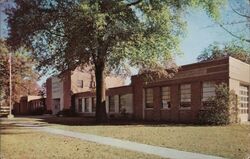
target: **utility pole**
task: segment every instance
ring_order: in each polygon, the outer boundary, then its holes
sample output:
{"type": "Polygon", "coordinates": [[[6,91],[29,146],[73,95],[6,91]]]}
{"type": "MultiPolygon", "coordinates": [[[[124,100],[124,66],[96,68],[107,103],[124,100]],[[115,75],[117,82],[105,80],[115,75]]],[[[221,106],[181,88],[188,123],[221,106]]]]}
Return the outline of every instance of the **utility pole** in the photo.
{"type": "Polygon", "coordinates": [[[14,117],[12,113],[12,55],[10,51],[9,56],[9,84],[10,82],[9,87],[10,94],[9,105],[10,103],[9,109],[9,113],[8,117],[9,119],[14,117]]]}
{"type": "MultiPolygon", "coordinates": [[[[9,89],[10,93],[9,96],[10,94],[9,99],[9,113],[8,118],[13,118],[14,116],[12,114],[12,55],[10,51],[9,56],[9,61],[8,59],[9,63],[9,89]]],[[[4,5],[4,3],[8,3],[10,1],[8,0],[0,0],[0,39],[2,39],[2,28],[3,30],[2,25],[2,7],[5,8],[4,5]]]]}

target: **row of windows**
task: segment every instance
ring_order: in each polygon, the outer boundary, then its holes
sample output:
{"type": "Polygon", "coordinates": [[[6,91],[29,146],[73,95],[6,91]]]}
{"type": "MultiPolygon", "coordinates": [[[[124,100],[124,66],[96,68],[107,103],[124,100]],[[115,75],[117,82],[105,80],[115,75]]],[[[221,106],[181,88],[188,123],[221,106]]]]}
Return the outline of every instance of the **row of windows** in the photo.
{"type": "MultiPolygon", "coordinates": [[[[118,101],[119,105],[119,112],[120,112],[124,109],[125,109],[127,103],[126,100],[126,96],[124,95],[120,95],[118,100],[120,101],[118,101]]],[[[115,112],[115,96],[109,96],[109,112],[115,112]]]]}
{"type": "Polygon", "coordinates": [[[82,88],[85,86],[86,87],[94,88],[95,86],[95,82],[94,81],[90,81],[90,83],[84,83],[83,80],[77,80],[76,85],[77,83],[77,87],[82,88]]]}
{"type": "MultiPolygon", "coordinates": [[[[82,100],[84,100],[84,112],[91,112],[90,109],[90,98],[79,98],[78,101],[78,111],[81,112],[82,112],[82,100]]],[[[126,99],[125,95],[120,95],[119,98],[119,111],[121,111],[125,108],[127,103],[126,104],[126,99]]],[[[109,96],[109,112],[115,112],[115,96],[109,96]]],[[[92,102],[92,112],[95,112],[96,110],[96,98],[94,97],[91,98],[92,102]]]]}
{"type": "MultiPolygon", "coordinates": [[[[191,106],[191,84],[183,84],[179,86],[180,94],[180,107],[185,108],[190,108],[191,106]]],[[[215,82],[204,82],[202,85],[202,101],[205,103],[210,98],[214,97],[215,95],[215,82]]],[[[167,109],[171,108],[171,99],[170,95],[171,95],[170,91],[170,87],[161,87],[161,104],[162,108],[167,108],[167,109]]],[[[149,88],[145,89],[145,107],[148,108],[153,108],[153,88],[149,88]]]]}
{"type": "MultiPolygon", "coordinates": [[[[90,100],[89,102],[90,98],[83,98],[84,102],[84,112],[91,112],[90,109],[90,100]]],[[[96,98],[94,97],[91,98],[92,102],[92,112],[95,112],[96,110],[96,98]]],[[[78,112],[82,112],[82,107],[83,109],[82,104],[82,98],[79,98],[78,101],[78,112]]]]}

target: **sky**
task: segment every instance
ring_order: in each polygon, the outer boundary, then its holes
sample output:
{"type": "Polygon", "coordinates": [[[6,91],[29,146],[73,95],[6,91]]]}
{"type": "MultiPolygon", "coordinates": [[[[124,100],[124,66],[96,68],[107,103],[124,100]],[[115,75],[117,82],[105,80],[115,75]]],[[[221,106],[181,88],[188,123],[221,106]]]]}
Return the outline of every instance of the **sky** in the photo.
{"type": "MultiPolygon", "coordinates": [[[[191,10],[185,15],[185,19],[187,22],[187,31],[185,37],[183,38],[182,39],[180,47],[183,54],[181,56],[177,56],[176,58],[176,62],[179,66],[180,65],[188,64],[196,62],[196,58],[200,53],[211,44],[215,42],[222,44],[231,41],[236,39],[234,38],[217,25],[215,23],[204,11],[198,10],[191,10]]],[[[6,28],[6,24],[3,20],[4,15],[2,13],[2,20],[0,23],[2,30],[1,32],[7,34],[6,29],[4,32],[2,28],[6,28]]],[[[225,8],[222,12],[222,18],[226,18],[228,15],[228,8],[225,8]]],[[[46,77],[39,81],[39,85],[45,81],[46,77]]],[[[234,18],[237,19],[240,17],[234,17],[230,16],[230,18],[234,18]]],[[[129,83],[129,80],[126,80],[126,83],[129,83]]],[[[2,10],[1,7],[0,5],[0,9],[2,10]]]]}

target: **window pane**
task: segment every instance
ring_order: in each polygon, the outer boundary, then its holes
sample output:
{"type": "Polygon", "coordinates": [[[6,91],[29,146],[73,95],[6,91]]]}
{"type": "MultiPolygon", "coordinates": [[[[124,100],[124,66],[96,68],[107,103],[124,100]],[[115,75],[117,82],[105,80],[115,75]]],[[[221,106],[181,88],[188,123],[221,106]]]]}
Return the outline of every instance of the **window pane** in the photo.
{"type": "Polygon", "coordinates": [[[216,95],[215,92],[215,82],[211,81],[207,82],[203,82],[202,87],[202,101],[208,101],[209,99],[210,98],[215,96],[216,95]]]}
{"type": "Polygon", "coordinates": [[[240,104],[240,113],[243,114],[247,114],[249,106],[249,86],[240,85],[240,90],[239,92],[240,96],[239,94],[240,104]]]}
{"type": "Polygon", "coordinates": [[[89,98],[85,98],[85,112],[90,112],[89,103],[89,98]]]}
{"type": "Polygon", "coordinates": [[[80,97],[78,100],[78,112],[82,112],[82,99],[80,97]]]}
{"type": "Polygon", "coordinates": [[[109,96],[109,112],[115,112],[115,100],[114,96],[109,96]]]}
{"type": "Polygon", "coordinates": [[[184,84],[180,86],[180,92],[181,100],[180,107],[191,107],[191,84],[184,84]]]}
{"type": "Polygon", "coordinates": [[[170,87],[162,87],[161,90],[161,94],[162,104],[162,108],[170,108],[171,107],[170,96],[170,87]]]}
{"type": "Polygon", "coordinates": [[[148,88],[146,89],[145,90],[145,104],[146,108],[153,108],[153,89],[152,88],[148,88]]]}

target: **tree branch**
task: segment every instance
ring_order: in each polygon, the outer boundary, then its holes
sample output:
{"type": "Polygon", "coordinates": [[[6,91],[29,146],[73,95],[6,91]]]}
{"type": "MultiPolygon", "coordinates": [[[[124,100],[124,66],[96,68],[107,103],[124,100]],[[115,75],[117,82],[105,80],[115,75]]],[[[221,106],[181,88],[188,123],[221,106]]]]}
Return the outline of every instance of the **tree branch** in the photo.
{"type": "Polygon", "coordinates": [[[143,1],[141,0],[137,0],[137,1],[129,3],[130,4],[127,4],[128,7],[139,4],[139,3],[143,1]]]}
{"type": "Polygon", "coordinates": [[[233,11],[237,14],[241,16],[246,18],[250,18],[250,16],[243,14],[239,12],[235,9],[234,9],[231,4],[230,2],[230,6],[233,11]]]}
{"type": "Polygon", "coordinates": [[[242,38],[236,35],[223,26],[222,24],[218,23],[221,28],[222,28],[227,32],[234,37],[242,40],[246,42],[250,43],[250,39],[242,38]]]}

